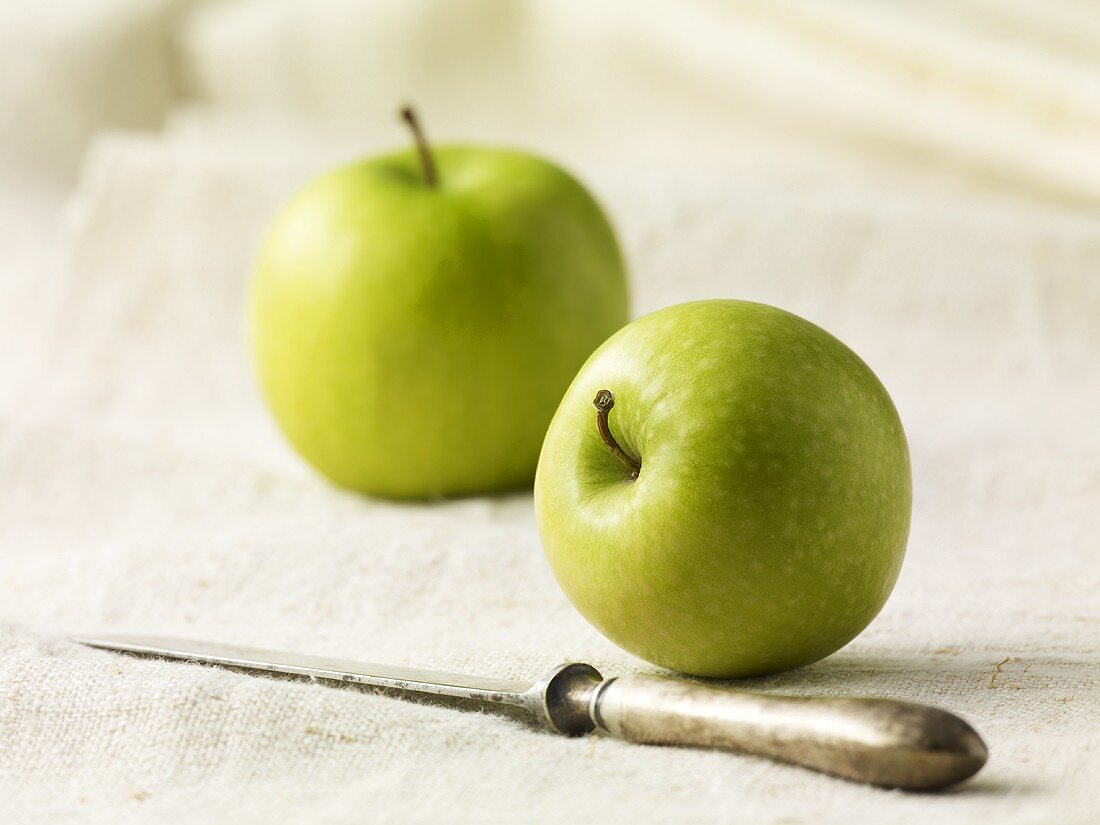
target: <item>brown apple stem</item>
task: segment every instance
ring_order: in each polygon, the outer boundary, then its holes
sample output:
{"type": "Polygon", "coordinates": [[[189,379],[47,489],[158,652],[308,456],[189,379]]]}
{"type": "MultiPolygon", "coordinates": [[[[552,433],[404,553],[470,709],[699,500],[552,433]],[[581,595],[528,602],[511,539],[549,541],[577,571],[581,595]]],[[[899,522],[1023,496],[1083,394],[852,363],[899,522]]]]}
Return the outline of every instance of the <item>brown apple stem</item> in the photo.
{"type": "Polygon", "coordinates": [[[608,423],[608,416],[615,403],[613,393],[606,389],[602,389],[596,395],[593,401],[596,412],[597,425],[601,438],[612,454],[622,462],[630,471],[630,479],[637,479],[641,466],[639,462],[623,450],[611,432],[608,423]]]}
{"type": "Polygon", "coordinates": [[[438,179],[434,160],[425,136],[418,119],[412,107],[405,105],[400,112],[400,116],[411,130],[419,157],[425,183],[432,188],[438,188],[438,179]]]}

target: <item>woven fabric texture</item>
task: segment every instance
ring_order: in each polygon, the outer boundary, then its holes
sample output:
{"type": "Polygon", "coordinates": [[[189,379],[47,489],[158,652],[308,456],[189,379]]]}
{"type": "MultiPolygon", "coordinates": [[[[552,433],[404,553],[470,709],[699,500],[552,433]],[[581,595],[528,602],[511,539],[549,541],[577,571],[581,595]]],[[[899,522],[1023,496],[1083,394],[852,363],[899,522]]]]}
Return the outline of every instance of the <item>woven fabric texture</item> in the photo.
{"type": "Polygon", "coordinates": [[[360,690],[112,655],[67,643],[68,632],[133,631],[189,636],[515,678],[531,676],[563,660],[590,661],[608,674],[653,670],[605,642],[566,603],[541,556],[529,494],[424,505],[392,505],[338,492],[311,473],[281,441],[257,397],[246,356],[243,298],[251,251],[273,208],[322,161],[296,165],[122,137],[101,141],[88,163],[58,246],[64,256],[22,305],[23,324],[0,330],[0,345],[22,366],[7,385],[0,431],[0,790],[6,822],[552,822],[566,816],[602,821],[773,823],[1095,823],[1099,717],[1100,399],[1100,227],[1083,218],[861,192],[608,176],[594,184],[617,222],[633,268],[636,314],[693,297],[737,296],[779,304],[828,328],[866,358],[892,392],[910,436],[915,476],[915,513],[909,552],[895,593],[880,617],[848,647],[817,665],[745,685],[776,693],[886,695],[943,705],[973,721],[991,745],[991,762],[978,778],[950,794],[914,795],[870,789],[742,755],[628,745],[602,737],[560,739],[509,717],[396,700],[360,690]]]}

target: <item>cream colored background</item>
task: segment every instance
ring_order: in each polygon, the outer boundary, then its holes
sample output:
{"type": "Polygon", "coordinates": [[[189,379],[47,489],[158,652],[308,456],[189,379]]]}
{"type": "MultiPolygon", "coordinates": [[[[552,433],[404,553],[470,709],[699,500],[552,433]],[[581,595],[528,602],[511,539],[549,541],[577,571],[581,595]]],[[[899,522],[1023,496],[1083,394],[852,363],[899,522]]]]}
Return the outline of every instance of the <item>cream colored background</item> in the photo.
{"type": "Polygon", "coordinates": [[[929,2],[917,7],[867,2],[446,2],[49,0],[0,8],[0,683],[0,793],[6,822],[444,822],[594,820],[757,823],[1091,823],[1100,819],[1100,603],[1100,368],[1100,69],[1100,13],[1086,2],[929,2]],[[255,395],[243,340],[242,295],[255,240],[278,203],[308,176],[338,161],[405,140],[392,113],[398,100],[415,99],[434,138],[518,142],[565,161],[591,183],[616,220],[631,262],[637,314],[690,297],[738,296],[776,303],[826,326],[862,354],[893,392],[912,442],[916,498],[911,548],[893,599],[864,635],[822,664],[750,684],[774,692],[886,694],[942,704],[970,718],[991,744],[991,763],[973,783],[943,796],[911,796],[859,787],[746,757],[549,737],[510,720],[385,699],[353,690],[109,656],[67,644],[65,633],[100,629],[173,633],[508,676],[527,676],[567,658],[594,662],[609,674],[648,668],[597,637],[561,597],[541,557],[528,495],[402,507],[337,493],[308,471],[279,439],[255,395]]]}

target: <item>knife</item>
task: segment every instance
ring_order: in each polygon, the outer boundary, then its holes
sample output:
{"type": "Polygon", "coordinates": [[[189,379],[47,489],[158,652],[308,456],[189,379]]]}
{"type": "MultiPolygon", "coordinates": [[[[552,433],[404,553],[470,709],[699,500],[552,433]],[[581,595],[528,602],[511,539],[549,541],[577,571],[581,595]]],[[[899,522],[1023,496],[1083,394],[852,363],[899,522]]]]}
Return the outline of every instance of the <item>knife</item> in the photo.
{"type": "Polygon", "coordinates": [[[593,666],[581,663],[562,664],[531,683],[383,665],[208,642],[150,636],[106,635],[74,637],[73,642],[106,650],[362,684],[378,688],[510,706],[528,711],[554,732],[572,736],[598,731],[633,743],[718,748],[767,757],[858,782],[910,790],[933,790],[956,784],[974,775],[985,763],[989,752],[978,733],[958,716],[931,706],[884,698],[804,697],[767,695],[674,678],[633,674],[605,679],[593,666]]]}

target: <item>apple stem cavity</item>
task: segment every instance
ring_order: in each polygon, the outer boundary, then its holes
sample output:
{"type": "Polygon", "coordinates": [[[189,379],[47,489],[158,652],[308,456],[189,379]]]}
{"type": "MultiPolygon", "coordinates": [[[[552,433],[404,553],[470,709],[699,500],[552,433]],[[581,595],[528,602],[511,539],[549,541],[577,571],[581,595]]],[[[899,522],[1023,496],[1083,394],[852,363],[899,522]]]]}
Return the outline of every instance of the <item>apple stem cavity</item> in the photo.
{"type": "Polygon", "coordinates": [[[627,453],[619,444],[609,429],[608,414],[615,404],[614,395],[610,390],[601,389],[596,395],[593,401],[596,412],[597,425],[601,438],[612,454],[630,470],[630,479],[637,479],[641,468],[640,463],[627,453]]]}
{"type": "Polygon", "coordinates": [[[412,133],[418,154],[425,183],[431,188],[438,188],[438,178],[433,157],[416,113],[411,106],[405,105],[400,111],[400,117],[408,126],[412,133]]]}

